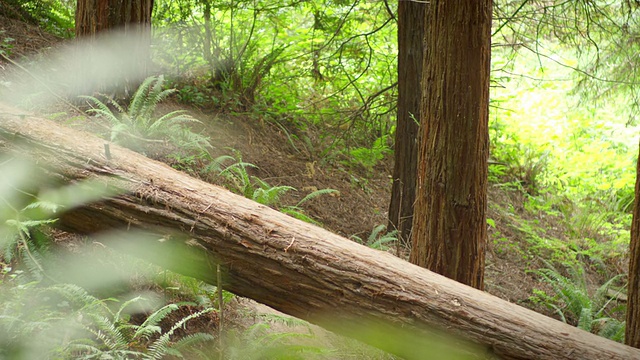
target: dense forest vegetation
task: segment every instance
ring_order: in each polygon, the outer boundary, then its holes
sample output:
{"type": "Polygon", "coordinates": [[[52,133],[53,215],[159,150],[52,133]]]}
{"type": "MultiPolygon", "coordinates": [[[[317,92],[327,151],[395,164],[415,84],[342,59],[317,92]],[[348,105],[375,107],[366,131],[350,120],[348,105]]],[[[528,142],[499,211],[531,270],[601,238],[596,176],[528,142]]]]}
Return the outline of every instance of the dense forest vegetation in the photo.
{"type": "MultiPolygon", "coordinates": [[[[485,32],[490,36],[490,66],[486,75],[488,94],[484,113],[488,143],[486,164],[471,172],[486,175],[481,214],[473,214],[483,229],[475,232],[482,257],[467,266],[483,268],[468,281],[419,262],[415,236],[431,225],[418,222],[431,216],[434,204],[406,199],[398,187],[398,163],[411,157],[418,164],[426,155],[416,156],[421,139],[434,139],[427,105],[449,96],[456,102],[460,91],[438,92],[437,87],[403,88],[411,80],[420,81],[433,75],[403,75],[398,54],[424,51],[421,44],[403,42],[413,36],[422,42],[422,32],[446,31],[426,21],[423,14],[401,2],[352,0],[296,1],[244,0],[161,0],[136,2],[152,11],[124,11],[108,1],[32,0],[0,0],[0,102],[11,104],[22,117],[34,114],[105,138],[105,158],[110,159],[109,144],[124,146],[201,180],[222,186],[234,193],[377,250],[387,252],[583,330],[625,344],[638,347],[640,328],[631,308],[638,295],[632,269],[640,251],[630,245],[632,234],[640,230],[633,220],[638,152],[637,33],[640,5],[632,1],[482,1],[493,11],[485,32]],[[398,99],[415,91],[423,116],[398,99]],[[420,31],[402,30],[401,21],[420,21],[420,31]],[[103,14],[99,4],[108,4],[102,23],[91,17],[103,14]],[[121,31],[111,38],[101,36],[114,29],[121,31]]],[[[149,236],[133,232],[88,236],[66,232],[61,212],[119,195],[89,180],[69,185],[62,179],[44,180],[48,170],[2,151],[0,193],[0,358],[73,358],[392,359],[392,355],[322,330],[296,318],[263,309],[203,280],[179,274],[103,245],[117,238],[130,240],[149,236]]],[[[480,56],[469,48],[462,65],[474,71],[480,56]]],[[[473,83],[475,76],[460,72],[442,82],[473,83]]],[[[413,166],[419,189],[434,165],[421,172],[413,166]]],[[[479,162],[462,155],[462,169],[479,162]]],[[[452,268],[469,273],[459,258],[452,268]]],[[[425,56],[438,56],[437,51],[424,50],[425,56]]],[[[466,129],[452,129],[462,138],[466,129]]]]}

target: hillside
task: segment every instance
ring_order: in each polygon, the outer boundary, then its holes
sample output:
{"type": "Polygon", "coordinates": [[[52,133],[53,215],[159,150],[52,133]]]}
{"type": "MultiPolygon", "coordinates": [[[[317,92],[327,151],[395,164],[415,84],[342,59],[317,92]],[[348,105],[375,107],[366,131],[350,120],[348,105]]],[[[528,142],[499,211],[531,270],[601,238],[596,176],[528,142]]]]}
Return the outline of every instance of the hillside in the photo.
{"type": "MultiPolygon", "coordinates": [[[[222,156],[231,156],[236,160],[254,165],[245,168],[249,176],[254,176],[272,187],[289,186],[297,190],[286,191],[276,205],[295,205],[308,194],[323,189],[333,189],[338,191],[314,198],[300,205],[301,210],[326,229],[346,237],[365,241],[378,225],[385,225],[390,194],[392,159],[389,154],[375,166],[369,168],[354,164],[338,156],[321,156],[317,149],[321,144],[313,129],[305,129],[312,146],[299,140],[301,130],[283,123],[262,118],[257,112],[228,111],[210,106],[198,107],[182,102],[175,96],[159,106],[158,112],[163,113],[183,109],[202,122],[193,126],[194,130],[209,139],[211,146],[207,157],[195,156],[178,152],[170,145],[154,145],[144,150],[148,156],[163,161],[175,168],[219,185],[230,187],[230,180],[213,171],[201,172],[222,156]]],[[[531,300],[536,288],[552,293],[552,285],[534,272],[541,268],[577,263],[584,267],[586,274],[585,282],[592,293],[610,278],[626,272],[625,249],[607,259],[590,258],[568,244],[569,230],[565,213],[561,211],[549,211],[531,205],[530,196],[523,187],[509,186],[505,179],[497,179],[489,185],[489,232],[485,284],[486,291],[501,298],[557,318],[558,314],[541,302],[531,300]]],[[[0,16],[0,27],[3,35],[12,39],[7,53],[15,62],[29,62],[27,56],[36,56],[63,41],[46,34],[34,26],[0,16]]],[[[99,119],[88,119],[64,102],[56,102],[53,108],[33,108],[33,112],[71,126],[91,130],[103,136],[108,136],[104,129],[108,124],[99,119]]],[[[253,321],[241,314],[245,308],[254,308],[238,299],[234,306],[231,324],[246,326],[253,321]]],[[[26,78],[30,75],[2,58],[0,80],[6,81],[10,74],[26,78]]],[[[390,245],[388,251],[405,259],[408,254],[404,247],[390,245]]],[[[203,328],[192,330],[206,331],[212,320],[199,323],[203,328]]],[[[72,235],[54,230],[55,236],[67,239],[72,235]]],[[[598,234],[594,233],[596,243],[607,241],[598,234]]],[[[560,273],[570,275],[570,268],[558,268],[560,273]]],[[[611,312],[612,316],[621,317],[620,313],[611,312]]],[[[84,239],[76,239],[78,244],[84,239]]]]}

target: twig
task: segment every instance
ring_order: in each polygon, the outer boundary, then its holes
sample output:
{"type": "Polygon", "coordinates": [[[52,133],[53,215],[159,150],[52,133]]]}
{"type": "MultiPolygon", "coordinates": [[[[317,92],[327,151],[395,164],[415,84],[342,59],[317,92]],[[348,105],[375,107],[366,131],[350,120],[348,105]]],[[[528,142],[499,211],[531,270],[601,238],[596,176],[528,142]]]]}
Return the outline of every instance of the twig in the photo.
{"type": "Polygon", "coordinates": [[[295,236],[294,236],[291,241],[290,243],[284,250],[285,253],[290,249],[293,244],[295,240],[295,236]]]}

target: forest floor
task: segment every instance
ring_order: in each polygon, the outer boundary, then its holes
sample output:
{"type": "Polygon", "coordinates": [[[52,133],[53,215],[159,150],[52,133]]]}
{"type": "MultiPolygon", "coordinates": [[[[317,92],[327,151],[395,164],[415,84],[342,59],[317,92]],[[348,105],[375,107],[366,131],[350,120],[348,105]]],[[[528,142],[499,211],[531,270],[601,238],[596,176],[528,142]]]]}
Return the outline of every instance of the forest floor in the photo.
{"type": "MultiPolygon", "coordinates": [[[[163,105],[161,110],[188,109],[196,119],[203,121],[202,132],[211,138],[211,156],[234,155],[234,151],[241,153],[243,161],[256,165],[256,169],[250,169],[252,174],[272,185],[285,185],[293,187],[299,191],[287,193],[281,201],[285,204],[294,204],[308,193],[320,189],[335,189],[339,192],[335,196],[323,195],[305,204],[304,211],[328,229],[345,237],[357,236],[365,240],[377,225],[387,224],[387,210],[389,206],[392,165],[392,158],[386,158],[373,169],[351,168],[337,161],[324,161],[313,153],[292,147],[288,133],[296,131],[256,117],[254,113],[232,115],[224,112],[186,107],[174,101],[163,105]]],[[[526,194],[521,191],[510,189],[499,184],[489,184],[488,194],[489,204],[487,217],[495,221],[495,226],[490,226],[486,257],[485,290],[493,295],[546,314],[552,316],[549,310],[530,301],[534,289],[548,289],[548,285],[529,271],[545,266],[530,250],[531,243],[526,240],[520,225],[523,220],[535,223],[549,236],[563,240],[567,231],[562,217],[530,212],[525,207],[526,194]]],[[[0,17],[0,30],[4,30],[4,36],[12,38],[10,53],[14,61],[20,61],[25,57],[52,46],[61,41],[32,26],[13,20],[0,17]]],[[[587,282],[596,286],[602,283],[605,275],[587,268],[587,282]]],[[[177,160],[168,156],[168,152],[161,149],[152,156],[177,167],[182,166],[177,160]]],[[[236,312],[261,308],[244,301],[236,301],[236,312]]],[[[199,175],[207,180],[222,184],[220,178],[199,175]]],[[[75,119],[70,125],[84,127],[82,120],[75,119]]],[[[3,70],[10,67],[3,59],[0,64],[3,70]]],[[[232,316],[235,320],[246,324],[250,320],[238,320],[238,316],[232,316]]],[[[64,105],[59,105],[52,113],[64,109],[64,105]]],[[[625,269],[625,264],[617,264],[620,269],[625,269]]],[[[42,111],[42,116],[48,116],[48,111],[42,111]]],[[[202,321],[202,326],[209,326],[207,321],[202,321]]],[[[194,164],[196,168],[207,164],[194,164]]],[[[402,250],[400,256],[407,256],[402,250]]],[[[66,109],[70,115],[73,110],[66,109]]]]}

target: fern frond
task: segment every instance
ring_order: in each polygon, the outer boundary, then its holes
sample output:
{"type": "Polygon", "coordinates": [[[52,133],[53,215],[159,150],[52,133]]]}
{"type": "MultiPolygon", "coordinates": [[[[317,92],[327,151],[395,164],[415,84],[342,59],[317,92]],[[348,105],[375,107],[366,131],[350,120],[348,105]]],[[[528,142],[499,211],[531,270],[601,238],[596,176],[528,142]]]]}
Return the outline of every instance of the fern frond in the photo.
{"type": "Polygon", "coordinates": [[[238,175],[242,177],[247,177],[245,178],[249,179],[249,175],[246,172],[246,168],[258,168],[257,166],[251,163],[245,162],[237,162],[231,165],[230,165],[222,171],[220,173],[221,176],[230,172],[236,171],[235,175],[238,175]]]}
{"type": "Polygon", "coordinates": [[[580,329],[590,332],[592,328],[593,320],[593,315],[591,307],[587,306],[586,306],[581,309],[581,312],[578,314],[579,318],[577,326],[580,329]]]}
{"type": "Polygon", "coordinates": [[[212,147],[208,137],[195,133],[185,129],[181,129],[180,133],[175,133],[170,137],[174,142],[187,149],[201,150],[202,152],[206,152],[206,148],[212,147]]]}
{"type": "Polygon", "coordinates": [[[113,299],[100,300],[90,294],[83,288],[74,284],[59,284],[48,288],[48,291],[52,291],[61,295],[68,301],[78,307],[85,308],[102,308],[104,305],[104,301],[112,300],[113,299]]]}
{"type": "Polygon", "coordinates": [[[140,115],[145,118],[149,119],[153,117],[153,113],[155,110],[158,104],[164,100],[177,91],[176,89],[167,89],[162,91],[156,92],[156,85],[160,90],[164,84],[158,81],[154,87],[154,91],[149,94],[146,106],[145,105],[144,112],[140,115]]]}
{"type": "Polygon", "coordinates": [[[19,237],[14,233],[9,233],[5,234],[4,233],[4,237],[0,242],[2,246],[2,252],[0,255],[0,259],[1,259],[8,263],[11,263],[15,256],[15,252],[17,248],[17,245],[19,241],[19,237]]]}
{"type": "Polygon", "coordinates": [[[254,191],[252,196],[252,200],[264,205],[270,206],[271,205],[277,205],[281,196],[289,191],[296,191],[296,189],[290,186],[275,186],[271,187],[265,182],[255,177],[254,176],[254,181],[256,181],[260,187],[254,191]]]}
{"type": "Polygon", "coordinates": [[[597,333],[601,336],[618,342],[622,342],[624,341],[626,322],[621,322],[615,319],[610,318],[606,318],[605,323],[601,330],[597,333]]]}
{"type": "Polygon", "coordinates": [[[156,120],[151,120],[147,127],[147,132],[148,136],[163,136],[161,135],[170,136],[183,135],[182,130],[187,130],[184,132],[191,132],[179,125],[189,122],[201,122],[187,114],[182,110],[178,110],[167,114],[156,120]]]}
{"type": "Polygon", "coordinates": [[[45,200],[41,200],[39,201],[35,201],[27,205],[23,210],[26,210],[39,209],[54,213],[57,212],[60,207],[60,205],[56,203],[50,202],[45,200]]]}
{"type": "Polygon", "coordinates": [[[368,242],[371,243],[375,241],[378,237],[381,232],[386,229],[386,225],[382,224],[380,224],[373,229],[368,239],[368,242]]]}
{"type": "Polygon", "coordinates": [[[168,315],[179,308],[179,306],[175,304],[169,304],[162,307],[151,314],[147,318],[139,327],[133,336],[134,339],[143,338],[148,338],[152,335],[158,332],[159,327],[157,325],[168,315]]]}
{"type": "Polygon", "coordinates": [[[128,342],[126,338],[109,318],[95,314],[89,314],[92,320],[92,324],[96,326],[97,331],[90,327],[86,328],[90,331],[106,346],[111,350],[124,350],[128,348],[128,342]]]}
{"type": "MultiPolygon", "coordinates": [[[[96,98],[92,96],[81,96],[79,97],[89,101],[92,108],[86,111],[89,113],[94,113],[102,116],[108,119],[111,123],[115,124],[120,123],[120,119],[114,114],[105,103],[96,98]]],[[[115,105],[119,112],[124,112],[121,106],[114,101],[110,101],[110,103],[115,105]]]]}
{"type": "Polygon", "coordinates": [[[225,169],[222,168],[225,162],[230,161],[234,161],[235,163],[236,159],[235,158],[229,155],[223,155],[214,159],[210,163],[205,169],[206,173],[207,172],[213,171],[219,174],[225,169]]]}
{"type": "Polygon", "coordinates": [[[153,359],[161,359],[164,355],[166,353],[166,349],[170,347],[170,338],[177,329],[181,328],[184,324],[190,320],[201,316],[207,313],[211,312],[215,310],[214,308],[208,308],[197,312],[183,318],[172,326],[171,329],[159,337],[149,348],[149,356],[153,359]]]}
{"type": "Polygon", "coordinates": [[[310,200],[325,194],[337,193],[338,191],[339,190],[331,189],[321,189],[313,192],[307,195],[301,200],[296,204],[296,206],[300,206],[304,203],[310,200]]]}
{"type": "Polygon", "coordinates": [[[150,76],[143,81],[138,88],[134,94],[131,100],[127,111],[132,118],[136,118],[140,116],[148,100],[148,93],[150,89],[152,83],[158,79],[154,76],[150,76]]]}
{"type": "Polygon", "coordinates": [[[172,344],[171,348],[179,351],[187,349],[196,345],[215,340],[215,337],[210,334],[204,333],[196,333],[194,334],[188,335],[182,338],[173,344],[172,344]]]}
{"type": "Polygon", "coordinates": [[[137,296],[124,302],[118,309],[118,310],[114,315],[114,321],[118,321],[123,318],[122,317],[122,313],[129,305],[145,299],[141,296],[137,296]]]}
{"type": "Polygon", "coordinates": [[[313,219],[304,213],[299,207],[293,206],[287,206],[280,208],[279,211],[290,216],[308,223],[320,226],[322,224],[321,223],[313,219]]]}
{"type": "Polygon", "coordinates": [[[111,141],[116,142],[119,140],[121,134],[126,134],[131,130],[132,130],[129,126],[123,123],[121,123],[114,125],[111,129],[111,141]]]}

